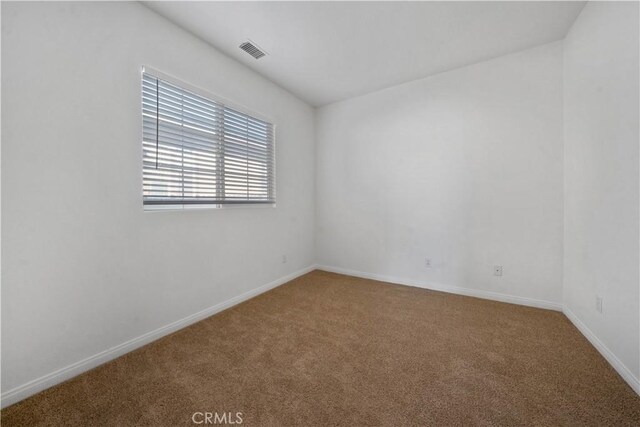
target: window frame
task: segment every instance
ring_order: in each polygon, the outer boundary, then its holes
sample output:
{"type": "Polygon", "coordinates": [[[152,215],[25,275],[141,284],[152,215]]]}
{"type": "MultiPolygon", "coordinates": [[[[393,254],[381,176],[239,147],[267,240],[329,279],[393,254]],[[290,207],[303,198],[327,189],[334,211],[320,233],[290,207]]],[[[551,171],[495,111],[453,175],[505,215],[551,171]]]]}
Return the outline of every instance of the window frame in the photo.
{"type": "Polygon", "coordinates": [[[255,111],[241,104],[235,102],[197,86],[148,66],[141,66],[139,79],[140,135],[139,141],[140,153],[140,164],[143,165],[143,156],[144,120],[142,103],[143,91],[143,81],[145,73],[185,90],[223,105],[238,112],[268,123],[272,126],[273,139],[272,146],[273,199],[272,203],[266,202],[262,203],[258,202],[224,203],[220,204],[210,203],[185,204],[181,203],[161,203],[145,204],[143,191],[144,171],[144,165],[141,169],[141,178],[140,185],[142,205],[144,211],[154,212],[191,210],[195,211],[215,209],[234,209],[277,208],[277,166],[276,155],[277,151],[276,140],[277,125],[272,117],[255,111]]]}

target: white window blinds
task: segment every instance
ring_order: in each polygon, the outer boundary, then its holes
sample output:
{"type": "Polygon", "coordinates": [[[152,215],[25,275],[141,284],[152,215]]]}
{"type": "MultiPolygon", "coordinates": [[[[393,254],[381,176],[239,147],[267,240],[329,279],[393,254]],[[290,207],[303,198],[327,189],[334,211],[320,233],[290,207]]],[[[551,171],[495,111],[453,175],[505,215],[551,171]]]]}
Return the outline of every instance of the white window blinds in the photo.
{"type": "Polygon", "coordinates": [[[144,72],[142,82],[143,143],[143,205],[208,205],[243,204],[275,204],[274,147],[274,136],[273,125],[253,117],[144,72]]]}

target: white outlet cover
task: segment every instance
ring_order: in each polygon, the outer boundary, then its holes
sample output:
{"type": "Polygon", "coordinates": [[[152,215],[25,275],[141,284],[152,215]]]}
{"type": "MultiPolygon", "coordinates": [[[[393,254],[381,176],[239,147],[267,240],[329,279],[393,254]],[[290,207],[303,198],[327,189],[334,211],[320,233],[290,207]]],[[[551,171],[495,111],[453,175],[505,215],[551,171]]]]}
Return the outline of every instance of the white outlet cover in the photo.
{"type": "Polygon", "coordinates": [[[495,267],[494,265],[494,275],[497,276],[502,276],[503,271],[503,267],[501,266],[496,265],[495,267]]]}
{"type": "Polygon", "coordinates": [[[602,313],[603,311],[602,297],[598,296],[596,296],[596,310],[598,313],[602,313]]]}

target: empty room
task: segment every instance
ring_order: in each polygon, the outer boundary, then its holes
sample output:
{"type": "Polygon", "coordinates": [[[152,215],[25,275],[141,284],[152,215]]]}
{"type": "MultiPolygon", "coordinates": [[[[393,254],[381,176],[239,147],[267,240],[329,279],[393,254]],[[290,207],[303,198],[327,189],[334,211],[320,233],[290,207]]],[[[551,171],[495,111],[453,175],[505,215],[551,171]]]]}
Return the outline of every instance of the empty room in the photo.
{"type": "Polygon", "coordinates": [[[1,426],[631,426],[640,426],[640,3],[636,1],[265,1],[1,2],[1,253],[1,426]]]}

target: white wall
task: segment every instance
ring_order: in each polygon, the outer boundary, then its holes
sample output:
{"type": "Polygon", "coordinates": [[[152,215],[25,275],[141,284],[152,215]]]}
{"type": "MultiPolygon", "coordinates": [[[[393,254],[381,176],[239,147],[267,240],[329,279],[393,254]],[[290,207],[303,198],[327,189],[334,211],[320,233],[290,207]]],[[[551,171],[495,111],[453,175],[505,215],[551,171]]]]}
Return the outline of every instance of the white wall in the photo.
{"type": "Polygon", "coordinates": [[[566,307],[618,359],[635,378],[636,391],[640,369],[639,338],[640,333],[639,282],[639,100],[639,44],[638,3],[589,2],[580,14],[564,42],[564,114],[565,168],[564,299],[566,307]],[[595,295],[603,297],[603,314],[596,312],[595,295]]]}
{"type": "Polygon", "coordinates": [[[317,201],[317,261],[338,271],[354,271],[411,284],[440,288],[454,286],[470,289],[472,294],[496,293],[548,302],[540,305],[561,307],[563,213],[562,174],[562,45],[557,42],[323,107],[317,114],[317,201]],[[504,266],[502,278],[492,275],[495,264],[504,266]],[[425,268],[424,257],[432,258],[432,269],[425,268]]]}
{"type": "Polygon", "coordinates": [[[313,261],[314,189],[314,139],[313,108],[137,3],[2,3],[2,389],[4,393],[44,375],[311,265],[313,261]],[[277,207],[144,213],[142,207],[141,184],[141,157],[140,66],[147,65],[274,118],[277,128],[277,207]],[[281,254],[288,255],[288,264],[281,264],[281,254]]]}

